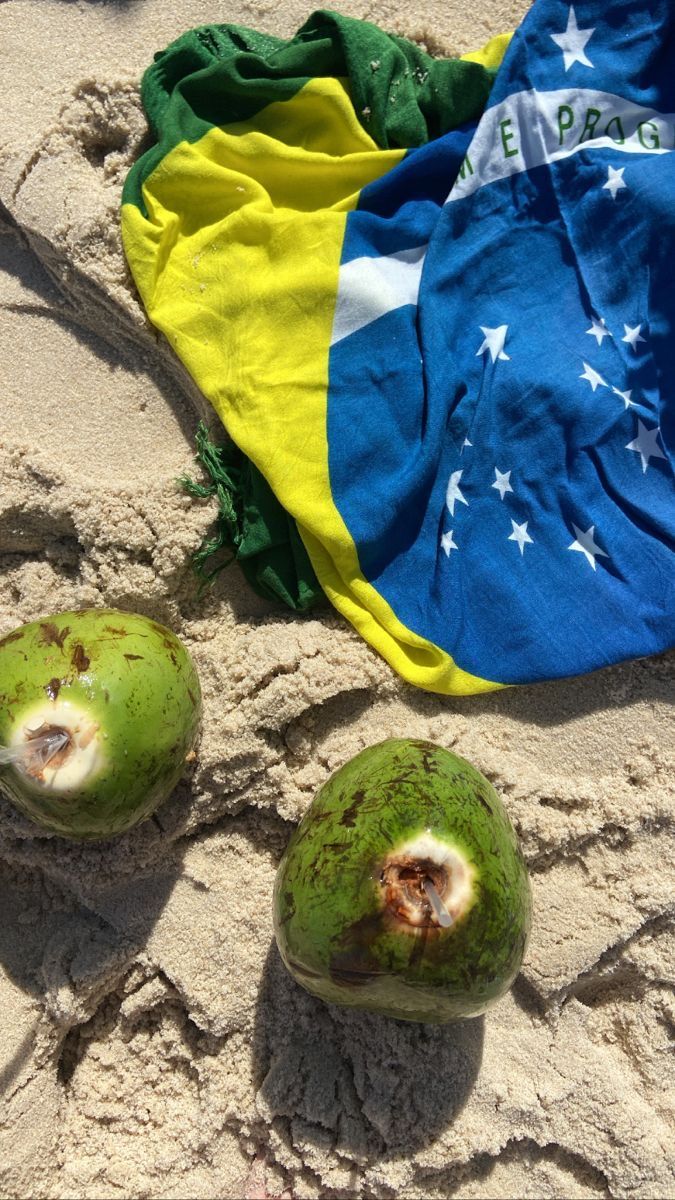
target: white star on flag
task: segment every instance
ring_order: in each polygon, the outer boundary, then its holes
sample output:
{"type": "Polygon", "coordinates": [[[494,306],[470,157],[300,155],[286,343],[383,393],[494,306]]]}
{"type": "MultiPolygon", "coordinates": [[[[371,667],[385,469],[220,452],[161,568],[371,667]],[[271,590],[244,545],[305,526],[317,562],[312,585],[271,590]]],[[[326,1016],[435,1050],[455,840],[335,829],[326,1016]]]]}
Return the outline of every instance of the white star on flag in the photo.
{"type": "Polygon", "coordinates": [[[598,322],[593,317],[591,328],[590,328],[584,332],[595,337],[599,346],[601,345],[604,338],[613,336],[610,331],[606,328],[605,321],[601,318],[598,322]]]}
{"type": "Polygon", "coordinates": [[[616,169],[608,165],[608,179],[603,185],[603,190],[609,190],[613,199],[616,199],[616,195],[619,190],[628,187],[623,178],[625,168],[623,167],[616,169]]]}
{"type": "Polygon", "coordinates": [[[585,370],[578,378],[587,380],[591,385],[593,393],[599,385],[605,387],[609,386],[599,373],[592,368],[589,364],[582,360],[585,370]]]}
{"type": "Polygon", "coordinates": [[[473,444],[468,438],[465,438],[461,448],[460,450],[460,454],[462,453],[464,448],[468,447],[471,448],[473,444]]]}
{"type": "Polygon", "coordinates": [[[512,518],[511,522],[512,526],[512,531],[507,540],[513,540],[518,544],[521,556],[524,554],[524,546],[527,542],[533,544],[533,540],[527,532],[528,521],[521,524],[516,523],[512,518]]]}
{"type": "Polygon", "coordinates": [[[595,27],[587,29],[578,29],[574,8],[570,5],[567,27],[564,33],[550,35],[552,39],[559,47],[563,53],[565,71],[567,72],[575,62],[593,68],[594,64],[590,61],[584,51],[587,43],[594,32],[595,27]]]}
{"type": "Polygon", "coordinates": [[[501,360],[510,360],[510,356],[504,352],[504,347],[508,324],[493,328],[485,327],[479,327],[484,335],[484,340],[476,354],[477,357],[489,350],[493,364],[498,358],[501,360]]]}
{"type": "Polygon", "coordinates": [[[638,437],[624,448],[640,453],[643,473],[646,472],[651,457],[666,459],[665,455],[657,444],[657,437],[661,434],[658,425],[650,430],[638,418],[638,437]]]}
{"type": "Polygon", "coordinates": [[[448,558],[452,549],[459,549],[453,539],[453,531],[451,529],[442,535],[441,544],[443,550],[448,558]]]}
{"type": "Polygon", "coordinates": [[[454,508],[456,502],[460,502],[466,505],[469,503],[463,495],[459,487],[459,481],[463,472],[460,470],[451,474],[448,484],[446,494],[446,504],[451,515],[454,516],[454,508]]]}
{"type": "Polygon", "coordinates": [[[631,345],[634,350],[637,350],[637,342],[645,342],[646,338],[642,337],[640,332],[642,325],[640,324],[635,327],[630,327],[624,323],[625,336],[621,340],[631,345]]]}
{"type": "Polygon", "coordinates": [[[624,400],[624,404],[626,409],[630,407],[635,407],[635,403],[631,400],[632,393],[632,389],[625,391],[623,391],[613,386],[612,391],[624,400]]]}
{"type": "Polygon", "coordinates": [[[500,472],[498,468],[495,467],[495,480],[491,485],[491,487],[497,489],[500,493],[501,500],[503,500],[506,492],[513,492],[513,489],[510,483],[510,478],[511,470],[504,473],[500,472]]]}
{"type": "Polygon", "coordinates": [[[574,524],[572,526],[576,540],[567,547],[570,550],[577,551],[583,553],[594,570],[596,569],[595,558],[598,556],[609,557],[607,553],[598,546],[594,540],[595,525],[591,525],[587,531],[583,531],[574,524]]]}

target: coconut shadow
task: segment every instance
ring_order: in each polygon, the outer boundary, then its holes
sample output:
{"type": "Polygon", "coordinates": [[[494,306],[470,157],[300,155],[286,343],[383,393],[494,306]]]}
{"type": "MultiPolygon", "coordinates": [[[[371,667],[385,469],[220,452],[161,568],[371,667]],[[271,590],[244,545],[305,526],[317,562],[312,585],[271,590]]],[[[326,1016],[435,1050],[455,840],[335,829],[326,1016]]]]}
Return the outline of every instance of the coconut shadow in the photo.
{"type": "Polygon", "coordinates": [[[311,1145],[371,1165],[385,1155],[389,1159],[408,1155],[434,1142],[455,1120],[469,1098],[480,1070],[484,1037],[484,1019],[480,1017],[444,1025],[432,1025],[395,1020],[372,1013],[325,1003],[300,988],[286,971],[273,941],[267,956],[258,994],[252,1052],[258,1102],[290,1146],[311,1145]]]}
{"type": "MultiPolygon", "coordinates": [[[[12,986],[47,1009],[0,1062],[0,1091],[8,1100],[34,1056],[39,1028],[44,1034],[51,1021],[55,1042],[53,1050],[58,1073],[60,1056],[71,1032],[85,1025],[103,1001],[119,989],[148,940],[183,870],[184,842],[179,838],[190,804],[190,783],[184,779],[154,815],[125,833],[109,839],[80,841],[40,832],[27,818],[18,818],[34,836],[10,844],[16,861],[2,861],[11,850],[0,845],[0,974],[6,977],[11,1005],[12,986]],[[87,1013],[71,1024],[52,1006],[61,989],[84,1004],[87,1013]]],[[[7,811],[7,830],[18,821],[16,812],[0,791],[0,826],[7,811]]]]}

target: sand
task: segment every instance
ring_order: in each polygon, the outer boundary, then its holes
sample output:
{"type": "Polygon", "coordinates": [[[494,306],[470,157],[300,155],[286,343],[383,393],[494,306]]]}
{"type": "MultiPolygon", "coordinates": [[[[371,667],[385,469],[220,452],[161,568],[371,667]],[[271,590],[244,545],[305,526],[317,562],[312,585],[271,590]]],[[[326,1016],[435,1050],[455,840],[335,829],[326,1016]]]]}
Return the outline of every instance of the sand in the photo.
{"type": "MultiPolygon", "coordinates": [[[[673,697],[674,655],[642,660],[580,679],[461,700],[443,700],[406,687],[332,611],[298,620],[255,596],[233,566],[201,597],[187,558],[213,522],[213,505],[186,498],[174,480],[191,469],[201,398],[144,317],[122,257],[118,225],[119,189],[145,132],[137,83],[153,52],[196,22],[233,20],[289,36],[312,10],[300,0],[199,3],[195,0],[5,0],[0,6],[3,83],[0,107],[0,634],[48,612],[89,605],[115,606],[152,615],[177,630],[195,656],[205,693],[205,721],[196,768],[152,821],[113,842],[79,845],[44,834],[0,799],[0,1194],[9,1197],[669,1197],[675,1195],[673,1005],[673,697]],[[520,833],[532,876],[536,918],[526,962],[513,990],[487,1017],[444,1028],[409,1025],[322,1005],[290,981],[273,946],[270,902],[275,869],[291,831],[327,775],[359,749],[388,735],[426,736],[470,758],[497,786],[520,833]]],[[[341,8],[424,42],[434,54],[469,49],[521,19],[523,0],[487,0],[480,10],[456,0],[352,0],[341,8]]]]}

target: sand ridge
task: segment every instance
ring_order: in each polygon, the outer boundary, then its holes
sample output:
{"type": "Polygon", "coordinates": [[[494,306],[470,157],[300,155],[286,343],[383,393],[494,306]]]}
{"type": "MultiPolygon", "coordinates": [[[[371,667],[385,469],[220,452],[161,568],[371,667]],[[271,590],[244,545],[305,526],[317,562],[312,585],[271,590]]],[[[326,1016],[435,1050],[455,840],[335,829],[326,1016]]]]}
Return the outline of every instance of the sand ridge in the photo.
{"type": "MultiPolygon", "coordinates": [[[[195,388],[143,315],[120,250],[118,215],[121,183],[145,136],[137,82],[153,51],[200,20],[232,20],[289,36],[313,9],[301,3],[168,4],[167,0],[8,0],[0,6],[0,37],[8,72],[0,145],[0,353],[4,373],[0,437],[0,635],[50,610],[105,604],[147,613],[176,629],[196,658],[205,697],[204,729],[194,770],[153,820],[113,842],[81,846],[43,834],[0,800],[0,1080],[0,1192],[11,1197],[203,1197],[255,1195],[306,1197],[668,1197],[675,1191],[672,1119],[675,1079],[669,1047],[675,1022],[673,906],[673,654],[627,664],[589,677],[463,700],[441,699],[406,688],[330,609],[298,620],[253,595],[234,566],[201,596],[187,559],[213,520],[213,504],[189,500],[174,480],[194,467],[194,429],[205,408],[195,388]],[[388,735],[428,737],[471,759],[496,785],[521,836],[533,883],[536,926],[514,991],[484,1018],[443,1029],[413,1026],[325,1006],[292,984],[273,947],[270,902],[275,869],[291,831],[328,774],[361,748],[388,735]]],[[[476,14],[454,2],[380,0],[341,8],[424,42],[434,54],[469,49],[521,19],[525,4],[494,0],[476,14]]]]}

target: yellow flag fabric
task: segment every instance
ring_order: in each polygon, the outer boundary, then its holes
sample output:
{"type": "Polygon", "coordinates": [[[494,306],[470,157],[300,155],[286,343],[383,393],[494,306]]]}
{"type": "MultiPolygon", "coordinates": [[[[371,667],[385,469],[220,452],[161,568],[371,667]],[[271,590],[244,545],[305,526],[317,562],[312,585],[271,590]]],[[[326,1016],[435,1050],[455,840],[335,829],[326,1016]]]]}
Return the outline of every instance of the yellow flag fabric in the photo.
{"type": "MultiPolygon", "coordinates": [[[[265,477],[279,503],[295,521],[318,581],[330,601],[408,681],[439,692],[478,692],[498,685],[459,667],[447,652],[401,620],[374,581],[364,576],[355,539],[333,495],[328,432],[331,349],[335,341],[345,249],[350,236],[362,238],[362,223],[380,223],[386,258],[387,208],[412,175],[439,172],[430,196],[409,206],[407,242],[412,241],[413,258],[398,258],[414,287],[416,245],[425,240],[446,195],[448,173],[458,170],[509,37],[498,38],[465,60],[442,63],[364,23],[330,16],[329,27],[369,38],[367,49],[378,53],[367,60],[368,104],[354,105],[358,81],[350,74],[317,73],[307,57],[294,74],[279,61],[286,46],[259,47],[255,35],[238,30],[233,51],[231,27],[210,27],[198,50],[215,44],[213,56],[196,64],[171,47],[145,86],[145,103],[159,134],[158,143],[137,165],[126,186],[121,220],[125,251],[147,312],[188,368],[238,447],[265,477]],[[396,106],[414,113],[407,131],[421,158],[412,163],[411,146],[393,144],[407,133],[396,106]],[[445,85],[442,98],[424,97],[433,78],[445,85]],[[169,97],[162,112],[156,94],[161,86],[169,97]],[[349,217],[358,213],[361,224],[348,232],[349,217]],[[247,85],[257,71],[256,97],[247,85]],[[416,128],[425,105],[431,114],[416,128]],[[443,78],[441,68],[460,73],[443,78]],[[278,78],[268,79],[276,62],[278,78]]],[[[400,281],[394,275],[381,277],[382,308],[400,281]]],[[[309,32],[326,35],[325,15],[309,32]]]]}

